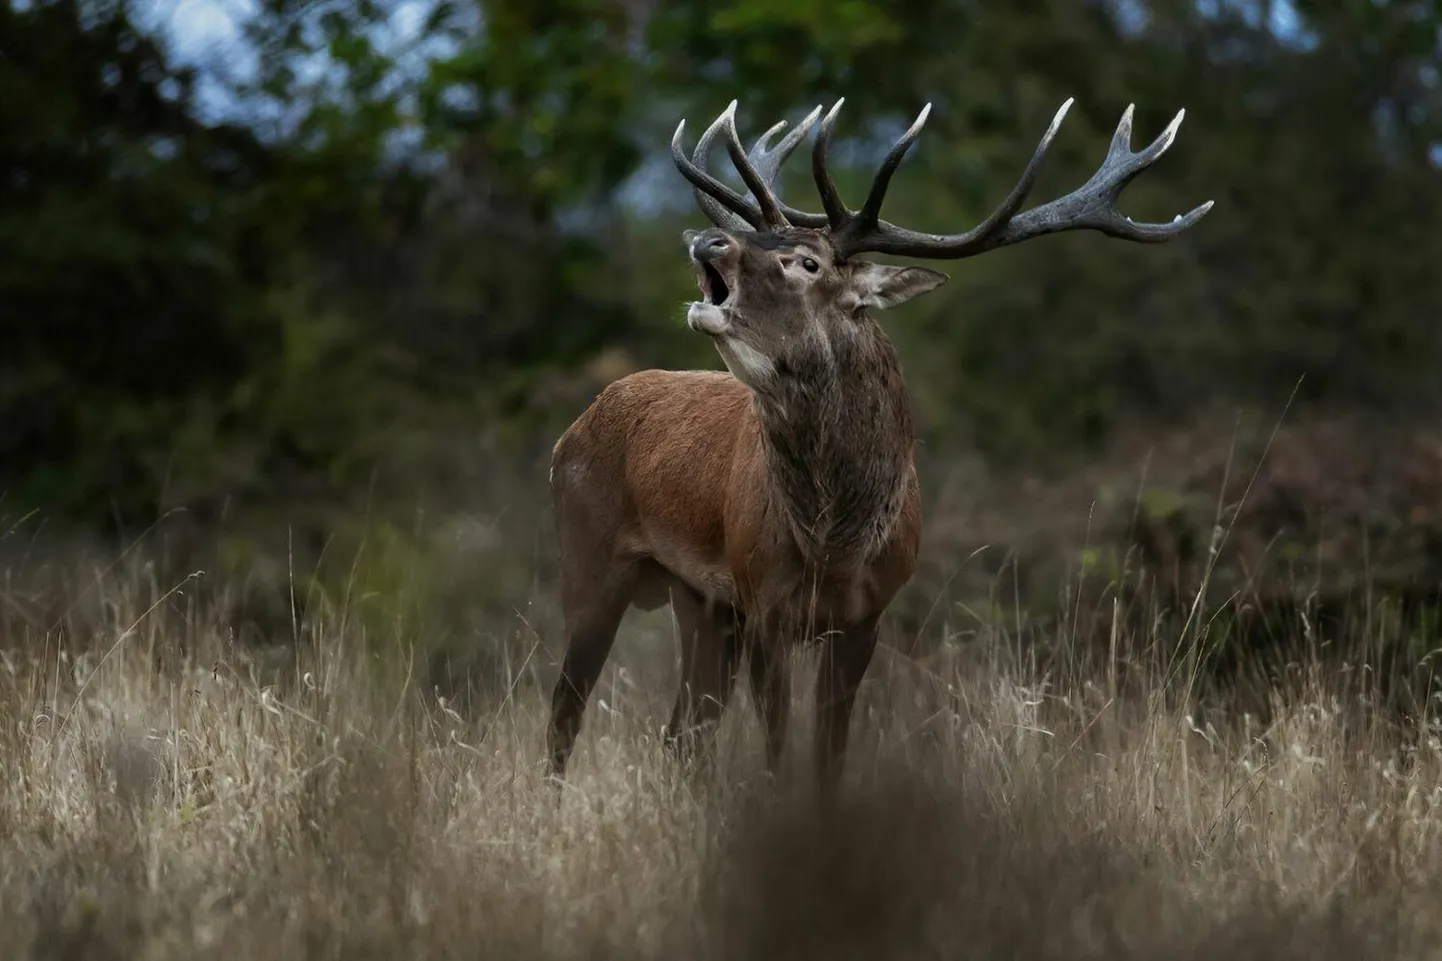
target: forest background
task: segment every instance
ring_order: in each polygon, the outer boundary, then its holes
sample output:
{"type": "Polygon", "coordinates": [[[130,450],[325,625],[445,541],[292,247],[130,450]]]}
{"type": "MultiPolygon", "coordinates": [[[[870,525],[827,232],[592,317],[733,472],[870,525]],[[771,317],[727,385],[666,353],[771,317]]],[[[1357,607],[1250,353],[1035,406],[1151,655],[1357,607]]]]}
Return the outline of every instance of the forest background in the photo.
{"type": "MultiPolygon", "coordinates": [[[[989,619],[1048,626],[1082,608],[1073,587],[1095,573],[1099,611],[1149,585],[1180,608],[1204,579],[1216,602],[1293,617],[1299,605],[1353,610],[1359,597],[1429,612],[1442,571],[1442,269],[1442,5],[1394,0],[1028,0],[798,0],[792,3],[611,0],[28,1],[0,4],[0,547],[27,558],[121,549],[143,538],[166,580],[199,569],[232,609],[232,627],[262,642],[286,637],[298,606],[328,594],[453,651],[520,628],[516,613],[550,585],[554,553],[544,481],[550,444],[607,381],[640,367],[720,367],[713,348],[681,322],[695,286],[678,235],[702,220],[665,150],[679,119],[695,133],[735,97],[743,138],[845,96],[835,156],[844,195],[857,198],[884,149],[926,101],[933,117],[890,193],[887,218],[930,232],[966,230],[1005,196],[1059,104],[1076,98],[1032,196],[1055,197],[1091,175],[1126,104],[1135,102],[1137,144],[1187,109],[1176,145],[1125,194],[1127,213],[1156,221],[1215,199],[1209,217],[1170,245],[1134,245],[1079,231],[949,265],[946,288],[884,320],[901,353],[918,413],[927,523],[923,568],[891,613],[893,641],[916,645],[989,619]]],[[[793,204],[816,207],[805,162],[793,163],[782,184],[793,204]]],[[[526,630],[555,629],[549,605],[526,630]]]]}

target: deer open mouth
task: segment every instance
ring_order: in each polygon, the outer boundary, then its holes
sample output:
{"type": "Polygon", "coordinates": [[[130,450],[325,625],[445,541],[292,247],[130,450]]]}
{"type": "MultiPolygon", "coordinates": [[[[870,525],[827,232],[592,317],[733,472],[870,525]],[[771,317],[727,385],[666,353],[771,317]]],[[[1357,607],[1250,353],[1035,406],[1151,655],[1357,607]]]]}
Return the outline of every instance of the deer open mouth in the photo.
{"type": "Polygon", "coordinates": [[[698,275],[698,284],[706,302],[714,306],[722,306],[728,299],[731,291],[720,271],[710,263],[701,263],[698,275]]]}

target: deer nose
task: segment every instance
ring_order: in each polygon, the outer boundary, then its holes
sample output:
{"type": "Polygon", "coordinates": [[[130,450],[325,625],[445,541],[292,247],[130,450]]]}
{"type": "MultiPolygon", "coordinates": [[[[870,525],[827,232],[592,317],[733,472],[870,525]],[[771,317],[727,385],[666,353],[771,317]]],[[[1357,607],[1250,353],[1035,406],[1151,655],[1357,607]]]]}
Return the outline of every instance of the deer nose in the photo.
{"type": "Polygon", "coordinates": [[[723,255],[730,247],[730,239],[720,231],[704,233],[692,239],[691,246],[692,257],[698,261],[705,262],[713,260],[723,255]]]}

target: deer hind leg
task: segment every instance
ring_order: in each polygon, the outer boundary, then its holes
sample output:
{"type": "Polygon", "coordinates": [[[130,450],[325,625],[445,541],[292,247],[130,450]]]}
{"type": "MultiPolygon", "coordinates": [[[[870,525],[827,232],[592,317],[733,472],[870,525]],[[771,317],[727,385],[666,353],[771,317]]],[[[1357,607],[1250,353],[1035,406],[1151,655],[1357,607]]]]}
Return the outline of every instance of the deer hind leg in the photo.
{"type": "Polygon", "coordinates": [[[757,711],[763,724],[765,736],[767,769],[773,776],[778,773],[786,738],[789,714],[790,675],[788,650],[766,644],[766,638],[752,634],[748,639],[750,680],[757,711]]]}
{"type": "Polygon", "coordinates": [[[638,564],[631,562],[613,565],[600,579],[562,574],[562,603],[567,635],[567,647],[560,674],[553,689],[548,737],[553,775],[561,779],[579,733],[587,703],[613,646],[619,624],[631,600],[638,576],[638,564]]]}
{"type": "Polygon", "coordinates": [[[852,711],[860,684],[873,656],[878,639],[878,620],[874,617],[848,628],[825,644],[820,659],[816,690],[815,764],[819,793],[824,797],[832,796],[843,772],[852,711]]]}
{"type": "Polygon", "coordinates": [[[678,581],[672,587],[671,598],[680,636],[682,657],[680,687],[665,734],[665,746],[675,756],[684,760],[699,751],[709,753],[716,728],[733,691],[739,667],[739,640],[727,614],[710,609],[701,594],[678,581]]]}

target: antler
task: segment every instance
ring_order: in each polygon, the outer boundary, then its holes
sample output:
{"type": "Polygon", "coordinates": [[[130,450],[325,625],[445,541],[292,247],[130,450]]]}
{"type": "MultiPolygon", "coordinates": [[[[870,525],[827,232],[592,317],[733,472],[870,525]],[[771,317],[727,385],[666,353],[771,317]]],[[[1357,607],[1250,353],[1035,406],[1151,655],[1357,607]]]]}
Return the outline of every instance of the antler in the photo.
{"type": "Polygon", "coordinates": [[[1088,182],[1070,194],[1023,213],[1017,213],[1033,185],[1039,166],[1074,99],[1070,98],[1059,109],[1012,192],[988,218],[967,233],[947,235],[924,234],[899,227],[878,218],[891,177],[925,124],[931,105],[927,104],[909,129],[896,142],[879,168],[863,208],[855,213],[846,208],[827,169],[826,155],[842,99],[826,115],[813,150],[813,175],[825,209],[834,245],[843,258],[866,251],[933,259],[959,259],[1050,233],[1091,228],[1113,237],[1140,242],[1164,242],[1192,226],[1214,205],[1210,200],[1168,224],[1135,223],[1115,206],[1123,189],[1171,146],[1186,111],[1180,111],[1159,137],[1142,151],[1133,153],[1130,148],[1134,104],[1127,107],[1114,134],[1106,159],[1088,182]]]}
{"type": "Polygon", "coordinates": [[[759,137],[747,156],[736,131],[734,114],[738,103],[733,100],[701,136],[690,159],[679,148],[685,120],[679,124],[671,144],[673,161],[693,187],[693,194],[702,211],[718,226],[729,229],[759,229],[789,226],[826,227],[829,220],[823,215],[797,210],[781,202],[774,193],[774,185],[781,166],[814,126],[822,108],[817,107],[773,147],[768,144],[788,124],[783,119],[759,137]],[[725,131],[728,152],[755,201],[743,197],[704,170],[717,133],[725,131]]]}

